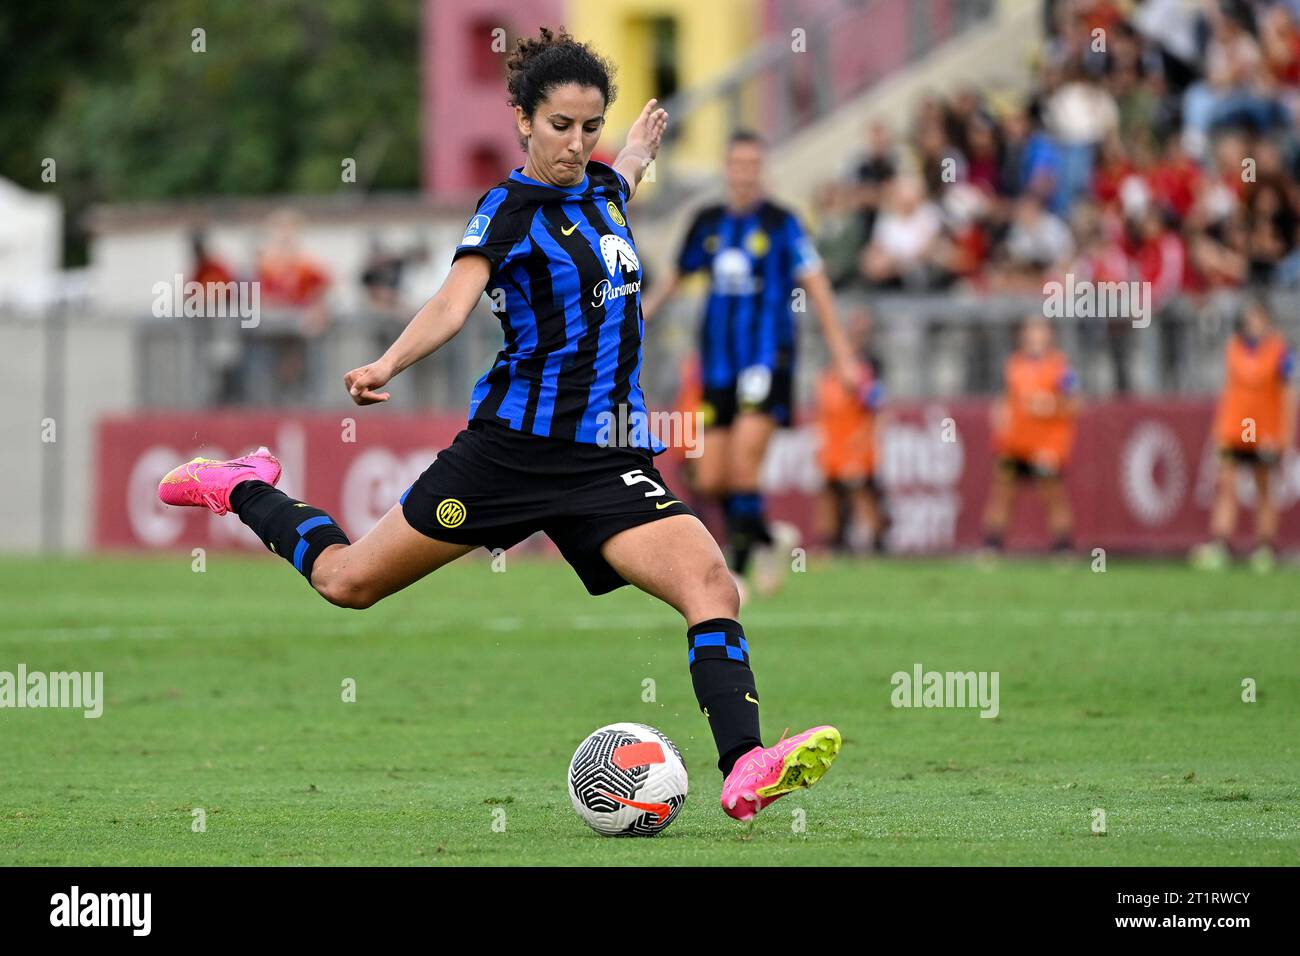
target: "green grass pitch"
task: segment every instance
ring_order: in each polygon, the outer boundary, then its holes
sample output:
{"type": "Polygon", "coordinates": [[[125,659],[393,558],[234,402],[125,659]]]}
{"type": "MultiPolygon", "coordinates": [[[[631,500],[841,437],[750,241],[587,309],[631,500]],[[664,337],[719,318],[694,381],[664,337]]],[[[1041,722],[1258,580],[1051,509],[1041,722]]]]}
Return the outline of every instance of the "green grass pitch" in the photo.
{"type": "Polygon", "coordinates": [[[478,864],[1275,865],[1300,863],[1300,576],[1292,570],[1261,578],[1240,570],[1206,577],[1173,565],[1112,561],[1107,573],[1017,561],[983,574],[964,562],[829,563],[814,561],[776,599],[755,602],[744,611],[768,738],[826,721],[840,727],[846,742],[836,766],[816,788],[785,797],[747,828],[720,813],[713,743],[690,690],[683,626],[673,612],[632,589],[591,599],[562,562],[512,559],[505,574],[472,557],[363,613],[330,608],[280,561],[212,553],[204,573],[192,572],[189,556],[0,560],[0,671],[103,671],[106,705],[97,721],[72,710],[0,710],[0,864],[478,864]],[[564,771],[577,742],[598,726],[623,719],[651,723],[679,744],[691,773],[691,793],[679,820],[657,840],[610,840],[590,833],[569,808],[564,771]],[[1000,672],[1000,714],[984,720],[974,710],[893,708],[889,676],[920,662],[927,670],[1000,672]],[[1257,681],[1257,702],[1242,702],[1243,678],[1257,681]],[[192,809],[206,810],[206,832],[192,832],[192,809]],[[357,702],[342,702],[344,679],[356,680],[357,702]],[[1105,810],[1106,834],[1093,834],[1094,809],[1105,810]],[[643,701],[645,679],[654,679],[656,700],[643,701]]]}

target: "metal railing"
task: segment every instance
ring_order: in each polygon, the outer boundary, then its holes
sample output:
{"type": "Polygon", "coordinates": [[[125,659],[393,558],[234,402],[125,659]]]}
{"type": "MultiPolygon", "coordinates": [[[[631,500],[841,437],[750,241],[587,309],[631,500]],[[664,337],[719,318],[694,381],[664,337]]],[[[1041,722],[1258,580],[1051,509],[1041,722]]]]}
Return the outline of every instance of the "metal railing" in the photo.
{"type": "MultiPolygon", "coordinates": [[[[342,385],[342,373],[378,357],[400,331],[405,321],[363,313],[334,319],[318,336],[303,336],[293,313],[267,314],[256,328],[241,328],[236,320],[144,319],[134,325],[138,406],[146,408],[336,408],[350,405],[342,385]]],[[[1042,297],[1024,297],[853,293],[839,296],[841,319],[853,326],[865,311],[874,325],[869,350],[881,361],[885,386],[898,399],[991,394],[1001,388],[1002,365],[1015,346],[1017,325],[1028,315],[1043,315],[1042,297]]],[[[1225,292],[1199,299],[1181,298],[1155,313],[1148,328],[1135,328],[1127,321],[1083,318],[1054,320],[1058,342],[1071,358],[1086,394],[1207,394],[1221,383],[1223,345],[1241,307],[1241,294],[1225,292]]],[[[489,367],[501,344],[500,327],[490,309],[481,306],[451,343],[405,373],[393,391],[393,405],[411,409],[453,409],[466,407],[473,382],[489,367]]],[[[683,296],[668,305],[646,329],[642,385],[657,408],[671,405],[679,391],[684,360],[695,350],[701,300],[683,296]]],[[[827,355],[812,314],[800,316],[799,396],[807,404],[827,355]]],[[[1279,326],[1293,342],[1300,337],[1300,293],[1277,293],[1271,298],[1279,326]]]]}

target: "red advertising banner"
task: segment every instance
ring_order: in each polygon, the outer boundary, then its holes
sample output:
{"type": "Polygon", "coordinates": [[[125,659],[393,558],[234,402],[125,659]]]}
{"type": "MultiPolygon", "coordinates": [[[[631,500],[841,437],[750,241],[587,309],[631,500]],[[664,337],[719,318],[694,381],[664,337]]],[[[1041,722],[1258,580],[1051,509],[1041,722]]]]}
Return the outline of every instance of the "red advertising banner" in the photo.
{"type": "MultiPolygon", "coordinates": [[[[105,548],[263,547],[242,523],[197,509],[168,508],[156,499],[157,482],[171,467],[197,454],[224,459],[266,443],[284,464],[283,490],[330,512],[354,539],[370,528],[465,424],[461,416],[395,414],[383,409],[347,413],[155,414],[108,418],[99,423],[95,545],[105,548]]],[[[1179,552],[1206,538],[1211,495],[1218,466],[1209,437],[1212,404],[1207,400],[1133,400],[1094,403],[1083,411],[1067,479],[1080,549],[1102,547],[1115,552],[1179,552]]],[[[894,552],[920,554],[967,550],[979,546],[981,517],[993,467],[987,402],[980,399],[891,405],[892,420],[881,436],[878,476],[887,493],[894,522],[889,545],[894,552]]],[[[810,542],[813,499],[822,486],[816,463],[817,431],[808,425],[778,433],[763,472],[772,515],[798,523],[810,542]]],[[[1284,549],[1300,547],[1300,460],[1287,458],[1273,490],[1284,510],[1279,545],[1284,549]]],[[[1006,542],[1010,549],[1041,550],[1049,543],[1041,503],[1026,487],[1006,542]]],[[[658,462],[669,483],[687,499],[680,450],[667,452],[658,462]]],[[[1254,481],[1240,474],[1242,544],[1253,521],[1254,481]]]]}

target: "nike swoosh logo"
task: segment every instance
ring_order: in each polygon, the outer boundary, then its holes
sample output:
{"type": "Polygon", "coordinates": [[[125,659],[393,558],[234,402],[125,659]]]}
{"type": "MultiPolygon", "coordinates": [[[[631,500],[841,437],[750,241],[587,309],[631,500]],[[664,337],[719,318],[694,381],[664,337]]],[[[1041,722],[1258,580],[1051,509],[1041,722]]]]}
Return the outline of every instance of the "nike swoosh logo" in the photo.
{"type": "Polygon", "coordinates": [[[567,237],[573,233],[573,231],[577,228],[577,224],[571,224],[568,229],[561,228],[562,234],[567,237]]]}
{"type": "Polygon", "coordinates": [[[755,704],[759,704],[759,701],[751,696],[747,691],[745,697],[746,700],[755,704]]]}
{"type": "Polygon", "coordinates": [[[658,511],[676,504],[680,504],[680,502],[676,500],[671,501],[658,503],[657,502],[655,506],[658,511]]]}
{"type": "Polygon", "coordinates": [[[666,803],[646,803],[634,801],[603,791],[598,791],[602,795],[614,800],[618,803],[655,814],[659,823],[665,820],[672,812],[671,806],[666,803]]]}
{"type": "MultiPolygon", "coordinates": [[[[244,463],[222,462],[206,462],[201,464],[209,467],[244,468],[250,469],[254,466],[244,463]]],[[[186,474],[192,480],[197,481],[201,480],[194,470],[195,464],[191,463],[186,465],[186,474]]]]}

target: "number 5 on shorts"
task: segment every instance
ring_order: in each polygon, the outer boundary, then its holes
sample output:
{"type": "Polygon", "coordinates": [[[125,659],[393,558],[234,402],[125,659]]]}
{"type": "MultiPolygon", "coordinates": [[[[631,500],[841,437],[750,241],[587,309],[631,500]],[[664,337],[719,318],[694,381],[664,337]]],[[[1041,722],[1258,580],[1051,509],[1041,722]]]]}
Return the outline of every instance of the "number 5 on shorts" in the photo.
{"type": "Polygon", "coordinates": [[[651,478],[643,473],[641,469],[637,469],[625,473],[620,476],[628,487],[641,483],[649,484],[654,490],[645,493],[644,497],[655,497],[662,496],[666,493],[666,489],[651,478]]]}

